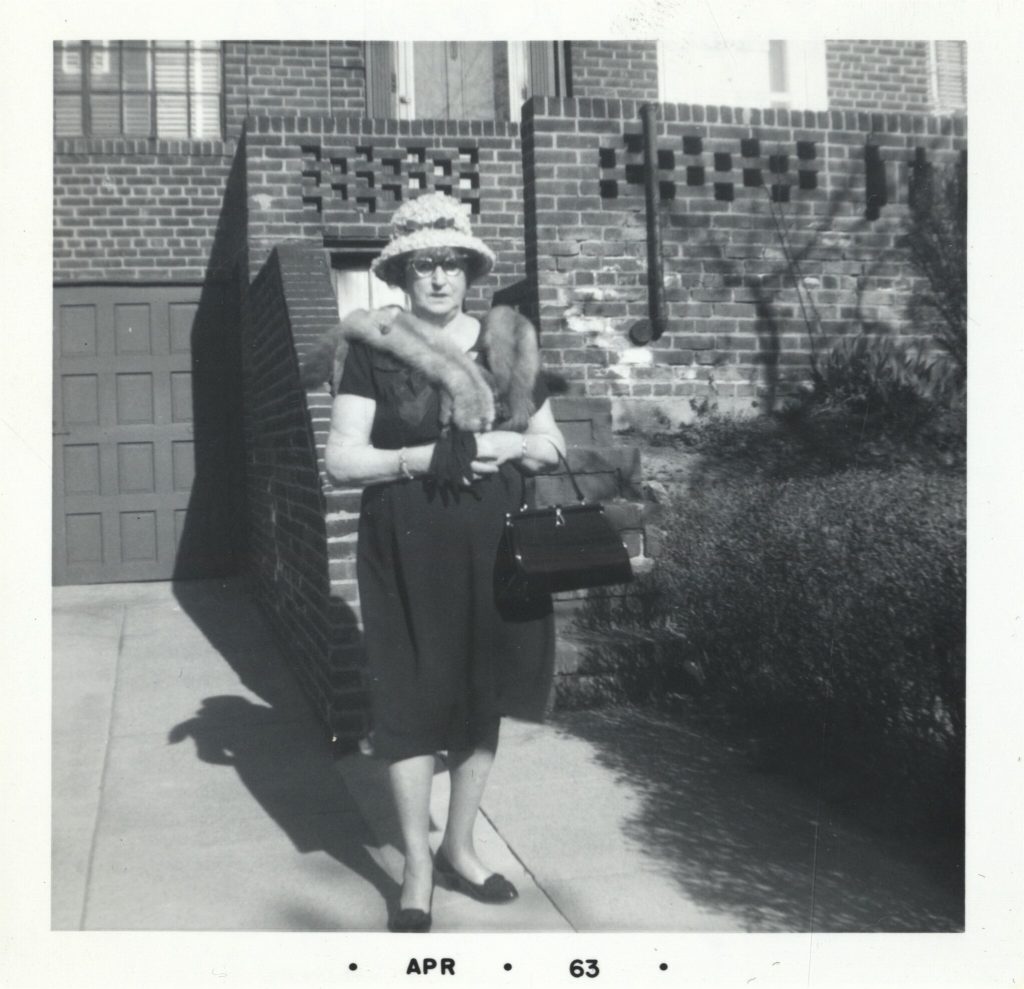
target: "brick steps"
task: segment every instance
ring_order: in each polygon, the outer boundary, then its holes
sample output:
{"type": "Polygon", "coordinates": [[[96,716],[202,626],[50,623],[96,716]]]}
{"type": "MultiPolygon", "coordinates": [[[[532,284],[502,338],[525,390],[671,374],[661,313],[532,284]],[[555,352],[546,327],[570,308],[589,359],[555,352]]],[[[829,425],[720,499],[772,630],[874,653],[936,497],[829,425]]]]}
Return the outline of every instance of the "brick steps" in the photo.
{"type": "Polygon", "coordinates": [[[610,400],[606,398],[591,398],[571,396],[553,396],[550,400],[554,416],[560,427],[570,448],[608,445],[614,443],[614,435],[612,431],[612,413],[610,400]]]}
{"type": "MultiPolygon", "coordinates": [[[[618,446],[596,447],[569,447],[568,462],[585,497],[589,500],[604,500],[623,497],[640,498],[642,482],[639,451],[636,447],[618,446]]],[[[577,499],[570,479],[565,471],[537,476],[534,482],[537,505],[572,503],[577,499]]]]}
{"type": "MultiPolygon", "coordinates": [[[[569,444],[568,461],[586,498],[603,504],[606,514],[626,544],[636,573],[649,565],[648,544],[645,523],[648,505],[642,498],[642,468],[639,448],[618,442],[612,430],[611,402],[607,399],[558,397],[551,399],[555,416],[569,444]]],[[[576,672],[594,645],[593,637],[574,628],[573,617],[588,596],[587,590],[556,595],[555,603],[556,629],[556,685],[553,701],[577,694],[576,681],[587,680],[576,672]]],[[[535,479],[535,496],[538,505],[576,502],[575,494],[568,476],[563,472],[539,477],[535,479]]],[[[629,593],[624,587],[604,589],[600,593],[629,593]]]]}

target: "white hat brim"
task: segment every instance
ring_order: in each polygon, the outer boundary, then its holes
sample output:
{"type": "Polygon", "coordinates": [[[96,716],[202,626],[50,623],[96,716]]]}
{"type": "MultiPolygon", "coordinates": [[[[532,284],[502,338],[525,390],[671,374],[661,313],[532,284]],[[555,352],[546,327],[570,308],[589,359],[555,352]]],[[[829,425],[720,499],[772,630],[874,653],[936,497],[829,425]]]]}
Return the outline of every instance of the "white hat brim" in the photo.
{"type": "Polygon", "coordinates": [[[486,274],[492,269],[495,259],[493,251],[481,240],[475,236],[450,229],[422,229],[398,237],[387,244],[380,254],[370,265],[373,273],[389,284],[399,285],[403,282],[404,266],[396,262],[403,256],[416,251],[446,247],[462,250],[474,255],[474,269],[470,275],[475,278],[486,274]]]}

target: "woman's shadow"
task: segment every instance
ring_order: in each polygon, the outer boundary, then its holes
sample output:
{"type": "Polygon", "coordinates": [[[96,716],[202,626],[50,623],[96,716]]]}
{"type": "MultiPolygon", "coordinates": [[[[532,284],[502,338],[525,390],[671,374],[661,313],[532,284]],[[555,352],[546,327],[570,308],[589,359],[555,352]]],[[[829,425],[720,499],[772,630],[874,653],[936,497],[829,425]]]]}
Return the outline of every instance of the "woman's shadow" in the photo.
{"type": "MultiPolygon", "coordinates": [[[[373,885],[390,910],[394,909],[400,889],[367,849],[379,845],[335,766],[336,753],[316,722],[293,677],[267,642],[271,634],[261,620],[253,621],[254,606],[236,581],[175,582],[175,595],[184,610],[240,678],[242,685],[266,704],[233,693],[204,697],[195,716],[172,727],[167,738],[171,745],[193,738],[199,759],[211,765],[231,767],[264,811],[285,833],[299,853],[323,852],[373,885]]],[[[334,926],[327,918],[306,918],[305,927],[334,926]]]]}

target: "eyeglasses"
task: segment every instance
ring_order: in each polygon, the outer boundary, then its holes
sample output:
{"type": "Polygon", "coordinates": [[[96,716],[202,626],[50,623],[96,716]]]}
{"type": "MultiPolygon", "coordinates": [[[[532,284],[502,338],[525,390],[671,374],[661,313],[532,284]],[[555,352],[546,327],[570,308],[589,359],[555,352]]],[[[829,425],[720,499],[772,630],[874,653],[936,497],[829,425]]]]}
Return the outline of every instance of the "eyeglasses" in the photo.
{"type": "Polygon", "coordinates": [[[439,266],[446,277],[450,278],[455,275],[466,270],[466,260],[460,257],[450,255],[438,258],[427,256],[415,257],[408,262],[408,268],[418,277],[429,277],[439,266]]]}

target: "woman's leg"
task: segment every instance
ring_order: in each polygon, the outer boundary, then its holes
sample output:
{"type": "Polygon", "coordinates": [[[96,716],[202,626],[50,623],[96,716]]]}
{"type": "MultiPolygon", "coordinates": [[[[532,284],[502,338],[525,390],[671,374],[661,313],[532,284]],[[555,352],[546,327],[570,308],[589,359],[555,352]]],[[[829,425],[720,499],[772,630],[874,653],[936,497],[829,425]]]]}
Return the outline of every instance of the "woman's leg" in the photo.
{"type": "Polygon", "coordinates": [[[430,796],[435,761],[432,755],[417,756],[394,762],[389,765],[389,776],[403,839],[405,862],[400,907],[420,909],[429,913],[433,879],[433,863],[429,844],[430,796]]]}
{"type": "Polygon", "coordinates": [[[481,745],[472,749],[449,752],[451,791],[447,823],[441,846],[451,865],[469,881],[478,884],[482,883],[494,872],[482,863],[474,848],[473,831],[483,794],[494,759],[497,742],[497,725],[492,733],[481,745]]]}

